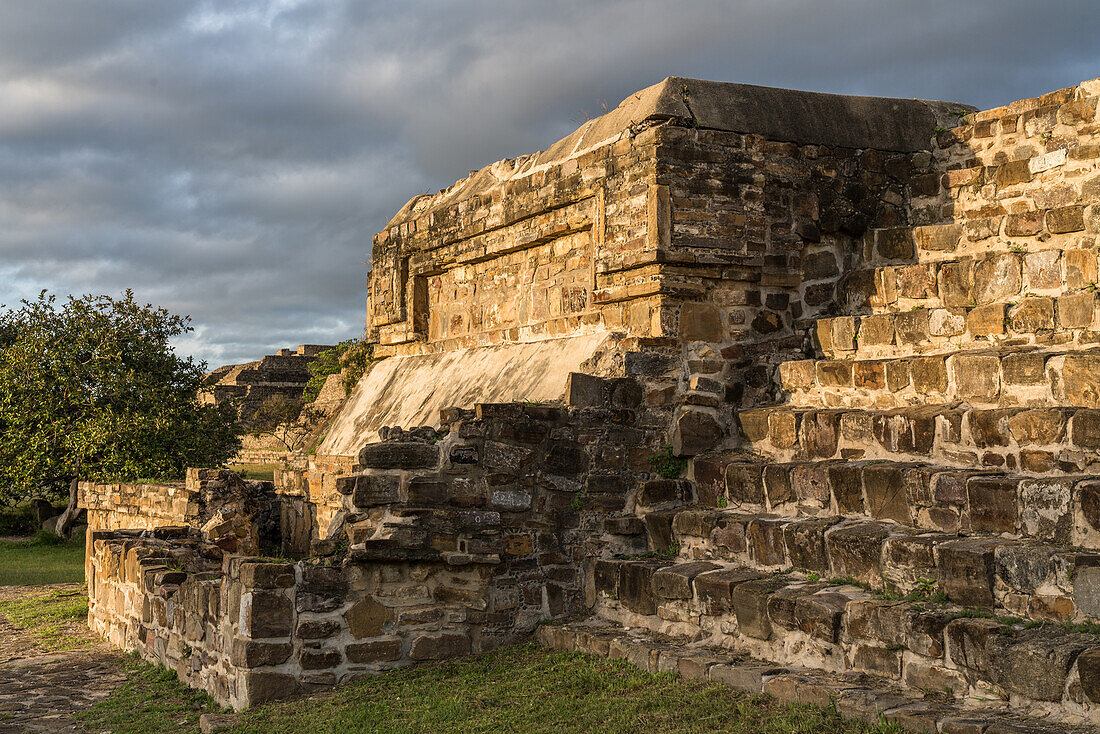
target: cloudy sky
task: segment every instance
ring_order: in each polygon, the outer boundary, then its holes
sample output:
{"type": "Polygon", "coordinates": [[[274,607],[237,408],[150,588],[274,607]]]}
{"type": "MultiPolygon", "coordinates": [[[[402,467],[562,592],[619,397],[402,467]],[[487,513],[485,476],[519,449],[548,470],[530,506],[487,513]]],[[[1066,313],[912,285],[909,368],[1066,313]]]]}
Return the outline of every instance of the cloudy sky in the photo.
{"type": "Polygon", "coordinates": [[[217,364],[253,359],[276,348],[307,342],[327,343],[361,333],[370,238],[410,196],[440,188],[493,160],[543,148],[633,91],[674,75],[844,93],[944,99],[991,107],[1100,76],[1100,3],[1018,0],[512,0],[256,0],[0,0],[0,303],[10,305],[45,288],[60,294],[135,290],[140,298],[192,316],[195,332],[179,344],[180,351],[217,364]]]}

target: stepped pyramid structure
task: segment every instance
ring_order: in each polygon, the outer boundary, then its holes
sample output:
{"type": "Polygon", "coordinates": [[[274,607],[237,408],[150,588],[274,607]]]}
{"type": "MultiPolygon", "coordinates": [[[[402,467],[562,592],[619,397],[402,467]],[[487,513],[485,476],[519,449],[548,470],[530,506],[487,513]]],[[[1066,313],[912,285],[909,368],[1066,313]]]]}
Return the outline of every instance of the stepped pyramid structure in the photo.
{"type": "Polygon", "coordinates": [[[115,642],[176,668],[182,677],[236,708],[424,660],[476,653],[535,633],[548,646],[628,659],[638,665],[804,702],[835,703],[844,714],[939,733],[1089,731],[1100,723],[1100,340],[1096,295],[1100,226],[1100,79],[986,112],[955,103],[839,96],[672,78],[636,94],[544,152],[492,164],[434,195],[415,197],[374,240],[367,327],[377,356],[304,471],[286,472],[279,484],[312,507],[312,560],[278,563],[217,552],[193,531],[166,531],[152,539],[114,530],[93,534],[89,554],[92,624],[115,642]],[[168,557],[191,559],[186,572],[166,572],[168,557]]]}

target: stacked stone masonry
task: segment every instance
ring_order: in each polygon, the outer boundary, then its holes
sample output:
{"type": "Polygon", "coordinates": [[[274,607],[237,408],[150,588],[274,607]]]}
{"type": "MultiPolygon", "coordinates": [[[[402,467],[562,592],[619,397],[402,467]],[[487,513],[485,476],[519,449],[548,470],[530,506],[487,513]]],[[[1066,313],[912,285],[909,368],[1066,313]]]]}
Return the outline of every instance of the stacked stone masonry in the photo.
{"type": "MultiPolygon", "coordinates": [[[[451,355],[450,374],[481,380],[497,349],[607,333],[599,352],[570,375],[555,404],[493,403],[490,380],[480,398],[441,412],[431,426],[388,428],[357,451],[319,452],[278,482],[310,512],[309,559],[276,565],[222,551],[194,534],[164,539],[96,534],[91,618],[117,642],[177,668],[183,677],[236,707],[426,659],[478,652],[528,635],[540,620],[570,621],[539,628],[545,645],[603,655],[792,700],[835,702],[848,715],[936,732],[1039,732],[1100,725],[1100,334],[1095,295],[1100,244],[1100,80],[985,112],[950,103],[839,97],[671,78],[637,94],[544,152],[491,165],[435,195],[414,198],[374,240],[367,326],[378,356],[397,361],[451,355]],[[177,577],[165,553],[197,559],[177,577]],[[270,567],[279,581],[256,582],[244,569],[270,567]],[[283,626],[254,635],[250,614],[283,626]],[[269,613],[241,600],[271,597],[269,613]]],[[[404,384],[394,368],[386,399],[393,405],[423,401],[424,384],[404,384]]],[[[353,397],[337,420],[353,427],[367,409],[353,397]]]]}
{"type": "Polygon", "coordinates": [[[205,375],[199,395],[200,401],[210,404],[231,403],[237,407],[242,420],[247,423],[265,399],[279,395],[292,399],[300,399],[310,377],[308,366],[322,352],[333,347],[323,345],[300,345],[295,349],[281,349],[273,355],[268,355],[257,361],[236,365],[225,365],[205,375]]]}

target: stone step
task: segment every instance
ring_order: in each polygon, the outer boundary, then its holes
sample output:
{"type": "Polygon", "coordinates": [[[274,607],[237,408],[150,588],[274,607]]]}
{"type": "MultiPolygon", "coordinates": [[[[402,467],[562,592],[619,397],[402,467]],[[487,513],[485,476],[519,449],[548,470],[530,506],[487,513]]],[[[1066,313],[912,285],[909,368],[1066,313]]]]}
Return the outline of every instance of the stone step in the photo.
{"type": "Polygon", "coordinates": [[[856,316],[831,317],[816,319],[813,328],[816,345],[823,355],[832,358],[855,356],[870,358],[885,358],[951,352],[965,349],[1031,347],[1086,348],[1100,344],[1095,293],[1083,292],[1059,297],[1031,296],[1018,301],[948,308],[916,308],[906,311],[856,316]]]}
{"type": "Polygon", "coordinates": [[[1100,347],[1069,352],[1070,346],[1048,349],[1001,347],[897,358],[867,358],[856,352],[849,352],[844,359],[800,360],[781,363],[777,375],[781,388],[788,393],[787,403],[792,407],[863,408],[884,409],[964,401],[973,406],[1100,407],[1100,347]]]}
{"type": "MultiPolygon", "coordinates": [[[[1089,244],[1100,229],[1100,186],[1075,203],[1032,209],[1019,213],[988,215],[977,218],[966,218],[935,224],[868,229],[863,238],[861,250],[862,262],[869,266],[910,265],[916,263],[930,263],[980,257],[991,254],[1024,254],[1031,250],[1039,253],[1049,250],[1059,251],[1089,244]]],[[[1033,261],[1041,263],[1042,259],[1032,257],[1033,261]]]]}
{"type": "MultiPolygon", "coordinates": [[[[1091,475],[1040,477],[988,469],[969,469],[926,463],[901,463],[886,461],[810,461],[781,463],[747,460],[742,454],[712,453],[693,458],[691,469],[697,489],[697,503],[688,507],[723,508],[740,512],[766,512],[775,517],[862,517],[896,522],[922,531],[995,533],[1011,538],[1032,540],[1064,547],[1100,549],[1100,478],[1091,475]]],[[[670,518],[682,510],[673,507],[670,518]]]]}
{"type": "MultiPolygon", "coordinates": [[[[892,521],[833,515],[788,517],[723,508],[695,508],[675,512],[666,531],[670,548],[681,560],[733,564],[756,573],[783,573],[795,569],[813,580],[842,578],[882,597],[941,601],[1035,621],[1066,623],[1092,623],[1100,618],[1100,552],[1048,540],[1015,538],[996,532],[997,523],[1013,523],[1000,508],[977,508],[963,519],[986,531],[932,531],[892,521]]],[[[996,497],[998,477],[989,477],[973,486],[974,497],[996,497]]],[[[881,515],[903,514],[893,496],[885,492],[877,497],[887,502],[876,509],[881,515]]],[[[959,524],[958,514],[945,506],[941,525],[959,524]]],[[[925,514],[925,525],[937,524],[935,515],[929,520],[925,514]]],[[[1024,522],[1038,516],[1035,510],[1024,522]]]]}
{"type": "Polygon", "coordinates": [[[935,405],[885,410],[796,408],[788,406],[772,406],[739,411],[737,417],[743,445],[773,461],[798,461],[810,459],[887,460],[930,462],[951,466],[1018,470],[1034,474],[1057,475],[1095,472],[1100,465],[1100,410],[1088,408],[1048,407],[976,408],[965,404],[935,405]]]}
{"type": "MultiPolygon", "coordinates": [[[[740,692],[768,695],[782,703],[833,706],[846,718],[861,720],[873,726],[886,722],[916,732],[1011,734],[1083,734],[1093,727],[1057,722],[1053,716],[1026,717],[1014,711],[1010,705],[984,697],[980,702],[955,699],[954,692],[969,684],[964,675],[942,677],[942,683],[955,683],[950,699],[944,691],[922,692],[930,681],[941,682],[936,666],[901,660],[901,671],[908,677],[856,672],[856,665],[844,673],[831,673],[798,663],[778,664],[741,652],[710,645],[690,638],[662,634],[643,627],[628,627],[597,618],[580,622],[539,626],[537,640],[548,649],[623,660],[652,673],[673,673],[689,680],[718,684],[740,692]]],[[[1091,685],[1091,653],[1082,660],[1083,653],[1078,653],[1075,661],[1091,685]]],[[[861,653],[859,669],[863,667],[878,651],[861,653]]],[[[1091,709],[1077,718],[1091,716],[1093,703],[1082,689],[1081,697],[1091,709]]]]}
{"type": "Polygon", "coordinates": [[[954,697],[994,696],[1032,710],[1046,706],[1051,713],[1064,714],[1087,702],[1090,710],[1079,712],[1093,723],[1100,722],[1100,709],[1091,705],[1099,691],[1085,697],[1100,664],[1100,637],[1093,626],[1030,622],[1017,617],[1003,617],[928,598],[885,598],[843,578],[821,580],[808,574],[763,572],[737,565],[708,562],[679,563],[630,560],[599,561],[594,576],[597,615],[612,622],[709,642],[782,665],[797,664],[838,673],[859,672],[880,675],[912,688],[950,689],[954,697]],[[938,681],[933,687],[919,684],[930,680],[938,681]]]}
{"type": "Polygon", "coordinates": [[[924,259],[870,268],[856,268],[843,277],[838,287],[844,297],[843,305],[847,313],[898,313],[920,308],[971,308],[999,303],[1016,302],[1032,297],[1059,299],[1063,296],[1095,293],[1097,280],[1097,250],[1090,239],[1078,238],[1062,247],[1049,241],[1030,247],[1014,244],[1015,249],[990,250],[988,246],[979,253],[964,255],[949,253],[937,260],[929,261],[924,259]]]}

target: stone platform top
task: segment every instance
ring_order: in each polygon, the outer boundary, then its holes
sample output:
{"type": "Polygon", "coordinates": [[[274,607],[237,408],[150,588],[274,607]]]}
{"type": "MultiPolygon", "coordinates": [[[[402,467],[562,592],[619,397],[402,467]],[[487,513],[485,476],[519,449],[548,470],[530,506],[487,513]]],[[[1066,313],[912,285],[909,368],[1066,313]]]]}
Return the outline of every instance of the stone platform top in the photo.
{"type": "Polygon", "coordinates": [[[977,110],[973,106],[952,102],[832,94],[667,76],[663,81],[630,95],[613,110],[588,122],[544,151],[499,161],[483,168],[434,195],[423,195],[412,198],[387,225],[388,229],[420,216],[426,211],[441,208],[581,155],[615,140],[625,132],[651,122],[682,120],[693,127],[759,135],[775,141],[904,152],[927,149],[937,128],[956,126],[960,115],[977,110]]]}

